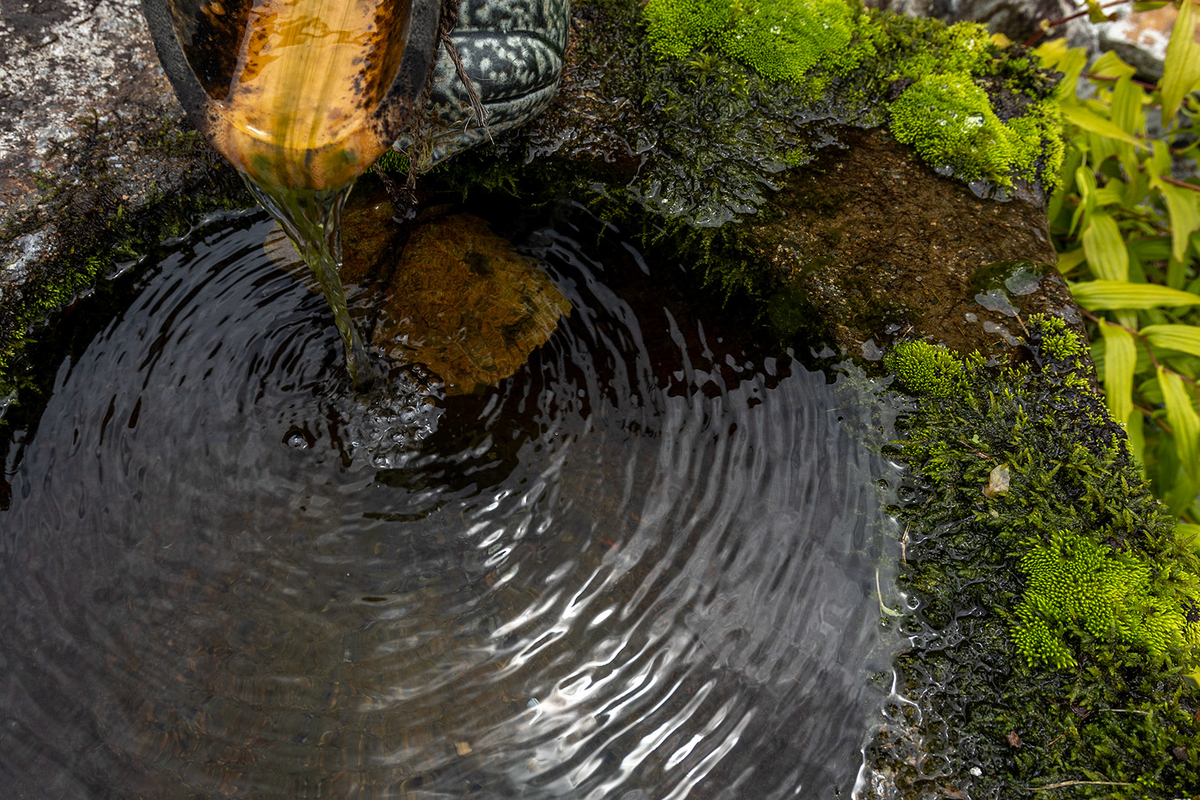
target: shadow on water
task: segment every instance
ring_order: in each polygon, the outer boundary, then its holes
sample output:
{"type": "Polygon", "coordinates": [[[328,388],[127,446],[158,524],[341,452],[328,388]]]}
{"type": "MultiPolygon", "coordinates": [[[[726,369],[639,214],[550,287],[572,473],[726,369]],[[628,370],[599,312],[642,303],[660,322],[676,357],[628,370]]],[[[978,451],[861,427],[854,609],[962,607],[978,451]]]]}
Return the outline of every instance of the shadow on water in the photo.
{"type": "Polygon", "coordinates": [[[578,243],[596,239],[560,219],[532,230],[516,244],[548,271],[574,309],[517,375],[482,393],[446,398],[420,370],[394,369],[388,392],[364,403],[347,390],[338,338],[323,300],[272,265],[262,248],[271,226],[262,216],[217,224],[162,259],[141,278],[131,301],[86,345],[63,357],[37,429],[6,431],[12,501],[0,519],[0,783],[14,797],[772,798],[850,796],[866,736],[884,698],[870,677],[885,668],[874,573],[882,552],[876,484],[886,467],[851,436],[847,423],[864,418],[824,376],[754,349],[733,319],[698,311],[667,265],[650,264],[615,239],[592,252],[578,243]]]}

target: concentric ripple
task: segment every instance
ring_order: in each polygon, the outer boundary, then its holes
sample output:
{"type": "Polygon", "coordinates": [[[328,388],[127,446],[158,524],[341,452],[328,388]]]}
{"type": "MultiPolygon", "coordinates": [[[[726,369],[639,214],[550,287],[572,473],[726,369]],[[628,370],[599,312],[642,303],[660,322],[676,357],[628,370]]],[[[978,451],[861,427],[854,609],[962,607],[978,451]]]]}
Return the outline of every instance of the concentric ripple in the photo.
{"type": "Polygon", "coordinates": [[[65,358],[37,430],[17,431],[10,459],[11,506],[0,516],[0,782],[9,797],[477,798],[768,798],[850,796],[870,722],[883,700],[870,677],[886,665],[877,654],[878,462],[847,433],[845,399],[821,375],[757,352],[710,310],[699,320],[665,266],[647,265],[633,249],[612,244],[594,261],[575,240],[592,241],[561,220],[528,236],[521,248],[544,265],[574,306],[570,317],[516,376],[482,395],[445,398],[420,370],[396,370],[384,395],[355,399],[340,374],[338,337],[319,298],[273,267],[261,248],[269,223],[228,223],[166,258],[146,277],[136,298],[84,351],[65,358]]]}

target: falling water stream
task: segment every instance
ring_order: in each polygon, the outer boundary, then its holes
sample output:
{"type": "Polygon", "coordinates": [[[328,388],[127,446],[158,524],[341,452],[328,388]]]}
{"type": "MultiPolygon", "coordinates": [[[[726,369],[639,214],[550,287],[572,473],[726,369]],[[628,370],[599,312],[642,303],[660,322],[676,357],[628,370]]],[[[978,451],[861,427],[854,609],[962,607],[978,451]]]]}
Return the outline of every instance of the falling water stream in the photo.
{"type": "Polygon", "coordinates": [[[376,380],[375,368],[367,354],[357,327],[350,315],[345,292],[340,275],[342,263],[341,244],[341,214],[354,183],[331,191],[319,190],[295,190],[265,183],[260,184],[247,176],[246,183],[257,200],[282,227],[315,277],[329,306],[344,349],[346,369],[355,387],[367,388],[376,380]]]}
{"type": "Polygon", "coordinates": [[[837,383],[756,346],[733,315],[702,306],[676,266],[646,262],[631,246],[576,226],[575,216],[542,219],[516,238],[520,250],[547,271],[574,309],[517,374],[482,392],[446,397],[435,378],[414,367],[394,367],[383,393],[351,392],[341,369],[341,343],[324,301],[276,267],[262,249],[273,225],[261,215],[220,219],[125,281],[125,298],[85,345],[58,352],[52,391],[39,417],[1,429],[11,501],[0,516],[0,785],[14,798],[679,798],[849,797],[886,688],[875,572],[884,552],[877,481],[887,471],[852,432],[869,416],[837,383]]]}

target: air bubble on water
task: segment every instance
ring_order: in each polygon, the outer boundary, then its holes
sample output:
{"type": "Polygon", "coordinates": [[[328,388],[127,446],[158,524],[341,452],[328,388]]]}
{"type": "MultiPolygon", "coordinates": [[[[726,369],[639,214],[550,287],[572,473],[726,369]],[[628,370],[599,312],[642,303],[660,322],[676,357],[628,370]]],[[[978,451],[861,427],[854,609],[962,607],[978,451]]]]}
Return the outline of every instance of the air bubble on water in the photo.
{"type": "Polygon", "coordinates": [[[358,408],[351,415],[349,440],[353,449],[376,469],[395,469],[406,465],[421,454],[421,443],[435,432],[442,413],[441,402],[444,396],[441,381],[421,367],[411,365],[393,369],[384,380],[379,381],[368,391],[355,397],[358,408]]]}

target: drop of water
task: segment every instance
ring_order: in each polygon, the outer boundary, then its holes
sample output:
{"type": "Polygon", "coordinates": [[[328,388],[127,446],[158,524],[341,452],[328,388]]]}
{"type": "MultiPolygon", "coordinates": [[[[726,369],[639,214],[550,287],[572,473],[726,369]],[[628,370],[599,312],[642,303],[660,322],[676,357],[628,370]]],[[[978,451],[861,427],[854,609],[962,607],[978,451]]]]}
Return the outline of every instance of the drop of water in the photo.
{"type": "Polygon", "coordinates": [[[306,449],[312,446],[314,442],[309,439],[302,430],[296,427],[292,427],[285,435],[283,442],[294,449],[306,449]]]}

